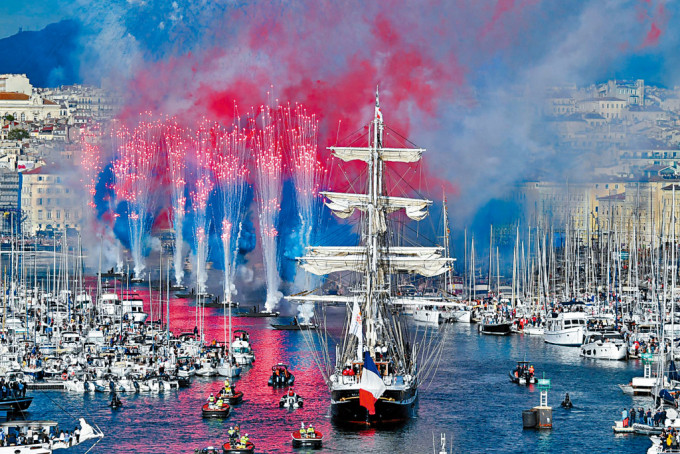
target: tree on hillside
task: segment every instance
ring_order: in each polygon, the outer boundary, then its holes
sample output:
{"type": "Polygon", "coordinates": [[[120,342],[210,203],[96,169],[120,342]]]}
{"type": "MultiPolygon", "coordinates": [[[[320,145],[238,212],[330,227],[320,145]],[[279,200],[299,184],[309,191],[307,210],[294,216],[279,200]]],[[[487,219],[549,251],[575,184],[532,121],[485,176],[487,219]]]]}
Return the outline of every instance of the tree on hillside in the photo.
{"type": "Polygon", "coordinates": [[[11,140],[19,140],[28,139],[29,137],[29,132],[24,129],[18,128],[19,129],[14,129],[9,132],[8,135],[8,139],[11,140]]]}

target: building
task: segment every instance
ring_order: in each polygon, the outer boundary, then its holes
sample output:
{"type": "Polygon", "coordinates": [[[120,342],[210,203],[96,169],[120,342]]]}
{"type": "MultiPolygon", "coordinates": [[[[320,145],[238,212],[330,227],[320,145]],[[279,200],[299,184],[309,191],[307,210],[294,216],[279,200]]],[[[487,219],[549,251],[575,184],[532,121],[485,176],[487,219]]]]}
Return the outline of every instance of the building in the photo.
{"type": "Polygon", "coordinates": [[[21,194],[22,174],[14,170],[0,168],[0,235],[5,236],[9,236],[13,234],[20,233],[22,215],[21,208],[21,194]]]}
{"type": "Polygon", "coordinates": [[[30,96],[33,92],[33,87],[25,74],[0,74],[0,92],[7,92],[18,93],[30,96]]]}
{"type": "Polygon", "coordinates": [[[80,226],[87,198],[83,198],[81,194],[73,189],[76,185],[70,185],[71,181],[66,175],[72,174],[64,169],[53,165],[49,165],[23,173],[23,180],[21,192],[22,208],[25,216],[23,229],[28,233],[33,234],[40,232],[51,232],[72,229],[80,230],[80,226]]]}
{"type": "Polygon", "coordinates": [[[604,84],[599,85],[597,88],[598,97],[613,97],[625,100],[627,104],[632,105],[645,106],[645,85],[644,80],[638,79],[634,81],[618,80],[611,80],[604,84]]]}
{"type": "Polygon", "coordinates": [[[28,95],[24,93],[10,92],[6,92],[0,91],[0,116],[4,118],[10,115],[17,121],[22,123],[44,121],[59,118],[61,113],[60,106],[48,99],[36,94],[28,95]]]}

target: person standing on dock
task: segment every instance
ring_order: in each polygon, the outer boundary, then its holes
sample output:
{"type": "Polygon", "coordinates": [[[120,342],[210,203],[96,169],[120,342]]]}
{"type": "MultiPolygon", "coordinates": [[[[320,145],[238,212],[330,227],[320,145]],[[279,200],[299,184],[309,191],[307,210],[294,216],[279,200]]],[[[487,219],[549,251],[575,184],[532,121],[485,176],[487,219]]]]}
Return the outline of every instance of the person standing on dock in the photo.
{"type": "Polygon", "coordinates": [[[630,425],[632,426],[636,421],[636,412],[634,408],[631,408],[629,414],[630,414],[629,419],[630,417],[630,425]]]}
{"type": "Polygon", "coordinates": [[[627,409],[624,408],[623,412],[622,410],[622,419],[623,427],[628,427],[628,423],[629,421],[628,417],[628,413],[627,409]]]}

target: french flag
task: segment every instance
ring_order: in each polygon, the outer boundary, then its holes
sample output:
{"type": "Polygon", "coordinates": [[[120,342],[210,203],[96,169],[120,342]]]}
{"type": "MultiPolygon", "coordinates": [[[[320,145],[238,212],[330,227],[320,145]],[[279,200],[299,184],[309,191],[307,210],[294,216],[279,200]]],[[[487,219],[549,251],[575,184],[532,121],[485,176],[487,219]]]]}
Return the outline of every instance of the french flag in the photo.
{"type": "Polygon", "coordinates": [[[386,388],[378,370],[368,351],[364,351],[364,362],[363,371],[361,375],[359,395],[360,399],[360,405],[366,408],[371,416],[375,413],[375,403],[384,392],[386,388]]]}

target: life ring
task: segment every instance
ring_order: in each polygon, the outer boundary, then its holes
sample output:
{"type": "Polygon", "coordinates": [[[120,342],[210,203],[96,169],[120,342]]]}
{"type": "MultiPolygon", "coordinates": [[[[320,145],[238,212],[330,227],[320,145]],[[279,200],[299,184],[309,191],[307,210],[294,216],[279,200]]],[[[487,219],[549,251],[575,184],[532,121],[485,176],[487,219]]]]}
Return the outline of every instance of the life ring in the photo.
{"type": "Polygon", "coordinates": [[[68,375],[65,371],[62,375],[62,380],[65,380],[63,381],[67,380],[68,376],[68,375]]]}

